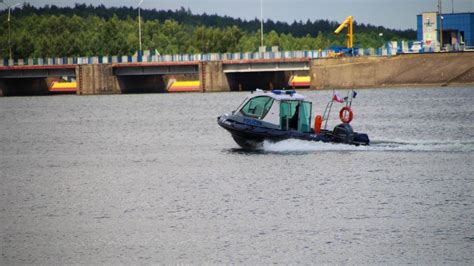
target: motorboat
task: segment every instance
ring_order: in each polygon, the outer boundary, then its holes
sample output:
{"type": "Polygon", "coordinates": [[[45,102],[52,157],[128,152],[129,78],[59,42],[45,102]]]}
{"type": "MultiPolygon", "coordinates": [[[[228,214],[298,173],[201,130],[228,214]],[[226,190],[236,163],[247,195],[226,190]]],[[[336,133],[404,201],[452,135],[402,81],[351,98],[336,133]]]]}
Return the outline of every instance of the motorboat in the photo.
{"type": "Polygon", "coordinates": [[[369,145],[370,141],[367,134],[354,132],[350,123],[353,117],[353,113],[351,108],[353,99],[358,95],[355,91],[350,91],[347,97],[342,98],[338,94],[334,94],[328,103],[322,116],[317,114],[314,119],[314,125],[312,128],[312,103],[305,100],[305,96],[302,95],[293,90],[280,90],[264,91],[258,89],[247,96],[237,109],[230,114],[221,115],[217,119],[219,125],[229,131],[236,143],[244,149],[259,149],[264,141],[276,142],[288,139],[298,139],[302,140],[341,143],[355,145],[369,145]],[[341,102],[343,106],[339,113],[340,118],[342,123],[338,124],[331,130],[327,130],[327,122],[334,102],[341,102]]]}

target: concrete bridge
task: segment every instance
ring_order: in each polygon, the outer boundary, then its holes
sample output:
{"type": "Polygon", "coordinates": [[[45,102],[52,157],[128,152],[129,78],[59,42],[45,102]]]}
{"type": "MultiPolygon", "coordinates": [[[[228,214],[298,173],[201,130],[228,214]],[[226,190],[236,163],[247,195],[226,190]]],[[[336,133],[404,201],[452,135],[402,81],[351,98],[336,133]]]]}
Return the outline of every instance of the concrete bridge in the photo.
{"type": "Polygon", "coordinates": [[[241,90],[252,90],[256,88],[270,89],[274,87],[287,87],[290,76],[296,74],[309,75],[309,59],[261,59],[255,60],[198,61],[168,62],[119,63],[111,64],[76,64],[29,66],[8,66],[0,67],[0,93],[5,96],[14,95],[35,95],[48,94],[47,78],[71,77],[77,80],[77,94],[81,95],[100,94],[141,93],[150,93],[165,92],[169,80],[200,80],[201,92],[241,90]]]}
{"type": "Polygon", "coordinates": [[[376,87],[387,86],[426,85],[474,84],[474,52],[458,53],[417,54],[387,57],[351,57],[339,59],[327,58],[248,59],[244,60],[196,61],[98,64],[76,64],[29,66],[0,66],[0,93],[5,96],[18,95],[35,95],[48,94],[48,78],[73,77],[77,80],[77,95],[133,93],[152,93],[165,92],[170,80],[199,80],[201,92],[252,90],[256,88],[267,89],[288,87],[288,81],[292,75],[309,76],[311,89],[327,88],[376,87]]]}
{"type": "Polygon", "coordinates": [[[77,65],[51,65],[47,66],[43,65],[41,66],[12,66],[0,67],[0,96],[33,95],[42,95],[48,93],[48,89],[47,78],[54,77],[75,77],[77,65]]]}

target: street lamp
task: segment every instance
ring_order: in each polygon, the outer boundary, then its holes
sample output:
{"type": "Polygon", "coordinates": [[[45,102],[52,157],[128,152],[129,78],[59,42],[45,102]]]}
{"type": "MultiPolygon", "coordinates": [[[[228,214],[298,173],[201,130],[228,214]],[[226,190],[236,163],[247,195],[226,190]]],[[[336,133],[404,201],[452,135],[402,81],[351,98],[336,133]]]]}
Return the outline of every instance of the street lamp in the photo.
{"type": "Polygon", "coordinates": [[[260,32],[261,34],[261,47],[263,47],[263,0],[260,0],[260,9],[261,13],[260,11],[261,28],[260,32]]]}
{"type": "Polygon", "coordinates": [[[0,0],[0,4],[1,3],[5,5],[8,9],[8,15],[7,19],[8,23],[8,38],[9,54],[10,60],[12,60],[12,56],[11,39],[11,28],[10,24],[11,16],[11,10],[24,4],[22,3],[18,3],[11,6],[10,6],[5,3],[4,2],[4,0],[0,0]]]}
{"type": "Polygon", "coordinates": [[[138,16],[139,32],[139,55],[141,55],[142,48],[142,44],[141,29],[141,19],[140,10],[140,6],[143,2],[143,0],[139,0],[139,1],[136,0],[137,4],[138,12],[138,16]]]}
{"type": "Polygon", "coordinates": [[[380,42],[381,40],[382,46],[378,49],[380,49],[380,53],[382,54],[382,52],[384,44],[384,40],[383,37],[384,35],[381,31],[378,35],[380,38],[380,42]]]}
{"type": "Polygon", "coordinates": [[[439,27],[439,31],[440,37],[439,36],[440,42],[440,50],[443,50],[443,21],[444,17],[442,15],[442,1],[440,0],[438,0],[438,11],[440,19],[439,21],[440,23],[439,27]]]}

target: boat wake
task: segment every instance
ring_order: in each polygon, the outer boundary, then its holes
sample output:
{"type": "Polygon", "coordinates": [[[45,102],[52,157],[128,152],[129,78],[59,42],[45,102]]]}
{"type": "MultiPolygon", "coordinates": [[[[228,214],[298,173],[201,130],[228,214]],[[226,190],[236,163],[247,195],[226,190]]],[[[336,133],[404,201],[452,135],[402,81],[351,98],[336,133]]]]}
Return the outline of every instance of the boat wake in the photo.
{"type": "Polygon", "coordinates": [[[317,142],[299,140],[295,139],[289,139],[287,140],[276,142],[264,141],[262,150],[266,152],[274,152],[278,153],[283,152],[302,152],[325,151],[392,151],[415,152],[474,152],[474,141],[431,141],[381,140],[375,140],[371,142],[370,146],[355,146],[351,145],[317,142]]]}

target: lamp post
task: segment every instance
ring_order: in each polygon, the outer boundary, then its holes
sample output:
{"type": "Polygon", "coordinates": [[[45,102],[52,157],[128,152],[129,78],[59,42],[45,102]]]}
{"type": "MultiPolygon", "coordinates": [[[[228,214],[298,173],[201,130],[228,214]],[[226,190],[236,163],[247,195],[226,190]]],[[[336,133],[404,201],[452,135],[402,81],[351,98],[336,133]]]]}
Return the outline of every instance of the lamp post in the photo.
{"type": "Polygon", "coordinates": [[[263,47],[263,0],[260,0],[260,17],[261,27],[260,31],[261,35],[261,47],[263,47]]]}
{"type": "Polygon", "coordinates": [[[141,19],[140,10],[140,6],[143,2],[143,0],[139,0],[138,2],[137,0],[138,16],[139,32],[139,55],[141,55],[142,48],[142,44],[141,29],[141,19]]]}
{"type": "MultiPolygon", "coordinates": [[[[378,35],[380,38],[380,42],[381,40],[382,45],[380,49],[381,50],[381,54],[383,54],[384,43],[384,39],[383,38],[384,35],[381,31],[378,35]]],[[[390,50],[390,55],[391,53],[391,48],[390,50]]]]}
{"type": "Polygon", "coordinates": [[[442,1],[440,0],[438,0],[438,10],[440,18],[440,25],[439,29],[440,37],[440,50],[443,50],[443,32],[442,28],[443,20],[444,19],[442,15],[442,1]]]}
{"type": "Polygon", "coordinates": [[[383,37],[384,35],[381,31],[378,35],[380,37],[380,41],[381,41],[383,47],[384,40],[383,37]]]}
{"type": "Polygon", "coordinates": [[[24,3],[18,3],[14,5],[10,6],[3,2],[5,1],[1,0],[0,1],[0,3],[4,4],[8,9],[8,15],[7,19],[8,23],[8,39],[9,53],[9,57],[11,61],[13,59],[12,55],[11,40],[11,27],[10,23],[11,19],[11,10],[17,7],[22,5],[24,3]]]}

